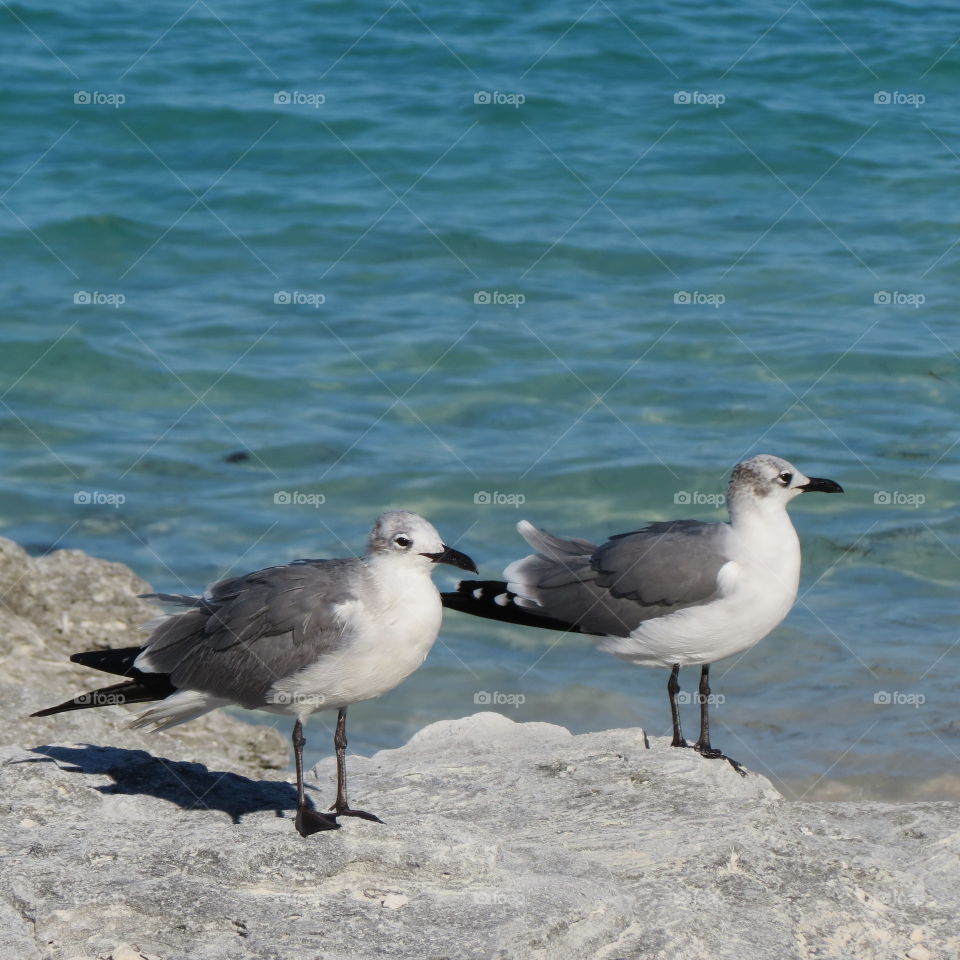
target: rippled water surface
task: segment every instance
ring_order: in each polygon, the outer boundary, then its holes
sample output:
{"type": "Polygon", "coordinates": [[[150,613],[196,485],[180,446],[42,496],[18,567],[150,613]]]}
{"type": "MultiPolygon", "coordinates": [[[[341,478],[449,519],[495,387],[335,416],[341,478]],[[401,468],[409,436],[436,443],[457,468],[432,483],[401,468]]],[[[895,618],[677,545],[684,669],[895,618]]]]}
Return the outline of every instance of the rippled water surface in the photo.
{"type": "MultiPolygon", "coordinates": [[[[428,5],[399,3],[10,4],[4,8],[0,234],[4,297],[0,389],[0,525],[35,553],[68,546],[127,563],[161,590],[198,590],[213,579],[291,558],[355,553],[380,509],[403,506],[423,512],[492,577],[524,548],[513,527],[522,516],[557,532],[596,538],[676,515],[722,519],[716,500],[732,463],[752,452],[774,452],[845,485],[845,497],[804,497],[792,510],[806,552],[800,600],[786,622],[749,654],[714,667],[715,742],[795,796],[960,796],[960,723],[957,718],[960,453],[956,306],[960,47],[951,47],[952,8],[902,3],[771,6],[763,3],[428,5]]],[[[669,732],[664,672],[627,667],[576,639],[451,616],[425,667],[388,697],[352,710],[351,748],[395,746],[425,722],[472,713],[485,692],[516,719],[556,721],[576,730],[643,724],[653,736],[669,732]]],[[[330,747],[319,715],[308,740],[317,757],[330,747]]]]}

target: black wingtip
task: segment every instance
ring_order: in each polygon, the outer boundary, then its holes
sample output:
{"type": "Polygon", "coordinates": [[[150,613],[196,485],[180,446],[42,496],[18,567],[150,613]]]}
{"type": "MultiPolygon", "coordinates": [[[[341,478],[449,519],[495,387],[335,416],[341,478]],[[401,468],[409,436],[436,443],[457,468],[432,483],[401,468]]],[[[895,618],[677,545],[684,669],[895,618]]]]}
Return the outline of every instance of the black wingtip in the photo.
{"type": "Polygon", "coordinates": [[[488,580],[461,580],[455,592],[441,592],[441,601],[445,608],[492,620],[565,632],[582,632],[577,625],[550,617],[515,603],[516,595],[509,591],[507,582],[488,580]]]}
{"type": "Polygon", "coordinates": [[[142,650],[141,646],[133,646],[124,648],[112,648],[90,651],[84,651],[73,654],[70,658],[71,662],[104,672],[122,676],[134,677],[140,675],[133,665],[142,650]]]}

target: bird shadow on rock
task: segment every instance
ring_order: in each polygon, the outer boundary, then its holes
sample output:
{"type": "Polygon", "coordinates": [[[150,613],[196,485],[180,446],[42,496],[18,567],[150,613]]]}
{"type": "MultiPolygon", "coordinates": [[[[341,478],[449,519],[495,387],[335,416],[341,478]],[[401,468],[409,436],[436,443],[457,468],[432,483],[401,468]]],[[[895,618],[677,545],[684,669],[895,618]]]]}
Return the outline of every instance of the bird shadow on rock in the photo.
{"type": "Polygon", "coordinates": [[[107,775],[114,782],[93,788],[104,794],[152,796],[190,810],[211,810],[225,812],[237,825],[245,814],[273,810],[278,818],[297,808],[297,795],[294,785],[281,781],[261,781],[225,771],[212,771],[200,763],[176,761],[154,756],[145,751],[92,745],[77,747],[43,745],[31,749],[45,758],[18,761],[26,763],[55,762],[65,772],[107,775]]]}

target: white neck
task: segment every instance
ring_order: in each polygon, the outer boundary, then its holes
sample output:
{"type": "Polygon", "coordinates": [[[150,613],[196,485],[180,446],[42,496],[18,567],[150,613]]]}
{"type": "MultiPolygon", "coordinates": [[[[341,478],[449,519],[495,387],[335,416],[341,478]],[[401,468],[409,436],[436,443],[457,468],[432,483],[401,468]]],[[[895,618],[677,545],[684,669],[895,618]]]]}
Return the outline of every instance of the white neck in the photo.
{"type": "Polygon", "coordinates": [[[801,556],[799,540],[783,501],[771,503],[765,510],[762,502],[741,505],[740,509],[731,509],[731,522],[733,547],[738,563],[750,568],[765,579],[769,578],[772,589],[782,590],[795,595],[799,579],[801,556]]]}

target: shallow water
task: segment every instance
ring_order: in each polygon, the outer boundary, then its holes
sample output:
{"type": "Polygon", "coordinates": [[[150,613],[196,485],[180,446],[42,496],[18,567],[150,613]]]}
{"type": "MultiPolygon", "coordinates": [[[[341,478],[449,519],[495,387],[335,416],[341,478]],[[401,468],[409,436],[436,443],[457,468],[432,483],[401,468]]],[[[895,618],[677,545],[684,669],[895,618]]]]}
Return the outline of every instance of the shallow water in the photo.
{"type": "MultiPolygon", "coordinates": [[[[746,454],[771,451],[845,485],[845,497],[804,497],[792,510],[806,552],[800,601],[786,622],[746,656],[714,668],[715,743],[776,780],[788,795],[959,796],[960,730],[955,714],[960,547],[955,214],[950,200],[958,162],[958,48],[950,48],[939,7],[889,3],[775,10],[767,5],[501,5],[435,10],[408,5],[290,3],[281,11],[245,1],[226,7],[13,4],[0,13],[8,86],[2,109],[0,255],[5,265],[0,383],[0,530],[37,552],[71,546],[127,563],[161,590],[198,590],[214,579],[292,558],[357,552],[377,512],[398,505],[423,512],[490,577],[522,550],[516,519],[595,539],[671,516],[722,519],[716,500],[731,465],[746,454]]],[[[506,695],[505,713],[583,730],[641,724],[654,736],[669,731],[664,672],[628,668],[579,640],[450,616],[426,666],[393,694],[351,712],[351,749],[396,745],[424,723],[475,711],[478,692],[506,695]]],[[[319,716],[308,736],[316,757],[330,748],[319,716]]]]}

